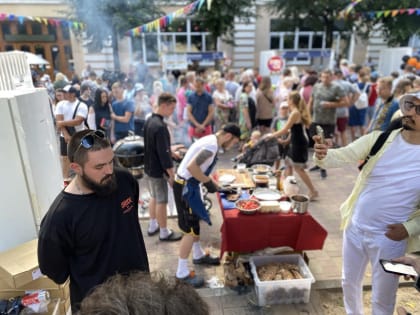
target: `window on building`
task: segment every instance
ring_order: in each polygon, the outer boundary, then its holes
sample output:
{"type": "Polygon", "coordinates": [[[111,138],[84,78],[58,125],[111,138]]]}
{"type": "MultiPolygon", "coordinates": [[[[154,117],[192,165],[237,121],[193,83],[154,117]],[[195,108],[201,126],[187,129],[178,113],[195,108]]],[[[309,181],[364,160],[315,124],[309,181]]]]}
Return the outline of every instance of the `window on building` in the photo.
{"type": "Polygon", "coordinates": [[[5,51],[11,51],[15,50],[14,46],[12,45],[6,45],[5,47],[5,51]]]}
{"type": "Polygon", "coordinates": [[[17,33],[20,35],[26,35],[28,34],[27,29],[27,24],[25,23],[17,23],[17,33]]]}
{"type": "Polygon", "coordinates": [[[30,26],[32,31],[32,35],[42,35],[42,25],[41,23],[32,21],[31,23],[30,21],[30,26]]]}
{"type": "Polygon", "coordinates": [[[205,31],[199,20],[190,19],[178,19],[173,21],[170,25],[163,27],[157,32],[144,33],[139,36],[132,39],[133,55],[138,56],[142,56],[144,62],[149,63],[155,63],[159,62],[159,53],[164,52],[195,52],[209,50],[215,46],[209,33],[205,31]]]}
{"type": "Polygon", "coordinates": [[[31,52],[30,46],[26,45],[22,45],[21,47],[20,45],[20,50],[22,51],[31,52]]]}
{"type": "Polygon", "coordinates": [[[55,36],[54,37],[56,40],[57,36],[57,27],[59,26],[48,24],[47,28],[48,34],[49,35],[55,36]]]}
{"type": "Polygon", "coordinates": [[[11,33],[10,26],[9,22],[4,22],[2,23],[1,24],[1,25],[3,36],[6,35],[10,35],[11,33]]]}
{"type": "Polygon", "coordinates": [[[68,25],[67,22],[63,22],[65,23],[60,23],[61,33],[62,31],[62,36],[64,40],[70,40],[70,30],[68,25]]]}

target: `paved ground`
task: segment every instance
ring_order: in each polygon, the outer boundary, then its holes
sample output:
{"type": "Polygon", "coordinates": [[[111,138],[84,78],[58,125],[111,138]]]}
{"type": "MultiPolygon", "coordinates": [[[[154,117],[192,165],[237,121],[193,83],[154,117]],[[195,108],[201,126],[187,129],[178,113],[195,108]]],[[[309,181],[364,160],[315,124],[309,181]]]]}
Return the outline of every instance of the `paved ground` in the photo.
{"type": "MultiPolygon", "coordinates": [[[[329,233],[322,250],[305,252],[309,258],[309,267],[317,281],[312,286],[310,303],[306,304],[286,305],[279,305],[268,307],[259,307],[255,305],[256,299],[253,291],[240,295],[236,292],[227,288],[219,289],[199,289],[200,293],[211,306],[211,314],[243,314],[323,314],[322,305],[317,293],[319,289],[340,288],[341,250],[342,236],[339,228],[340,224],[339,206],[349,194],[353,186],[358,171],[356,166],[350,166],[346,168],[329,170],[327,179],[321,179],[319,172],[309,173],[320,195],[320,200],[310,203],[310,212],[324,227],[329,233]]],[[[174,275],[177,267],[178,243],[166,243],[158,241],[158,236],[150,237],[145,234],[147,227],[147,220],[142,218],[141,223],[148,253],[151,269],[162,271],[170,275],[174,275]]],[[[214,199],[214,205],[211,211],[213,224],[212,228],[202,223],[202,243],[212,248],[212,252],[218,256],[220,247],[220,225],[222,220],[219,207],[214,199]]],[[[222,266],[207,268],[195,267],[196,273],[205,275],[206,280],[215,277],[220,280],[224,279],[222,266]]],[[[218,168],[229,168],[233,165],[230,161],[233,153],[220,154],[218,168]]],[[[176,218],[171,218],[168,223],[169,227],[177,229],[176,218]]],[[[306,192],[306,188],[300,183],[301,191],[306,192]]],[[[369,276],[369,270],[365,275],[369,276]]]]}

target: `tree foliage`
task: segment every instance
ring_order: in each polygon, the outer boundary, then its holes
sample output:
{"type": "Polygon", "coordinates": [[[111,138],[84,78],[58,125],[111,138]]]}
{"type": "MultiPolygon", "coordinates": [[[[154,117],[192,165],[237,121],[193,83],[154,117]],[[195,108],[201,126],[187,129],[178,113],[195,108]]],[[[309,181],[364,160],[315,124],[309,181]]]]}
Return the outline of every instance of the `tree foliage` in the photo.
{"type": "Polygon", "coordinates": [[[297,26],[302,30],[325,31],[327,39],[326,42],[327,47],[331,47],[333,36],[333,32],[337,31],[341,32],[356,29],[357,33],[363,37],[368,38],[375,25],[382,25],[383,34],[386,41],[391,45],[407,45],[408,40],[411,35],[420,33],[420,20],[416,13],[410,16],[406,14],[399,14],[394,17],[390,14],[388,17],[372,18],[369,12],[375,11],[412,8],[419,8],[419,0],[363,0],[357,4],[347,17],[343,18],[339,13],[352,1],[332,0],[317,0],[309,2],[306,0],[270,0],[268,4],[272,12],[279,14],[280,22],[280,26],[286,31],[293,31],[297,26]]]}
{"type": "MultiPolygon", "coordinates": [[[[234,28],[236,19],[244,21],[249,21],[250,18],[256,16],[252,9],[255,4],[255,0],[213,0],[211,4],[211,8],[209,11],[206,4],[195,14],[195,18],[200,21],[201,26],[209,31],[213,39],[212,42],[215,46],[219,37],[226,42],[234,44],[234,28]]],[[[212,47],[211,49],[216,49],[216,47],[212,47]]]]}
{"type": "Polygon", "coordinates": [[[297,26],[300,30],[323,31],[326,33],[326,46],[331,47],[333,40],[333,32],[336,31],[342,32],[351,30],[351,23],[340,18],[339,15],[340,11],[345,7],[347,3],[340,0],[317,0],[313,1],[301,0],[272,0],[267,3],[271,13],[279,15],[279,26],[286,31],[294,31],[297,26]]]}
{"type": "Polygon", "coordinates": [[[387,17],[383,15],[378,18],[374,12],[388,10],[398,10],[410,8],[418,8],[420,4],[418,0],[364,0],[356,5],[354,9],[349,16],[349,21],[354,23],[359,33],[367,37],[374,26],[380,24],[382,27],[384,37],[390,46],[406,46],[410,37],[415,34],[420,34],[420,17],[415,13],[409,16],[407,13],[399,14],[395,16],[389,15],[387,17]]]}
{"type": "Polygon", "coordinates": [[[118,38],[123,35],[128,30],[139,25],[152,21],[163,14],[156,5],[154,0],[76,0],[67,0],[71,11],[67,14],[86,24],[86,34],[90,41],[90,45],[95,48],[102,48],[105,41],[112,39],[112,45],[114,53],[114,66],[115,70],[119,70],[118,45],[118,38]]]}

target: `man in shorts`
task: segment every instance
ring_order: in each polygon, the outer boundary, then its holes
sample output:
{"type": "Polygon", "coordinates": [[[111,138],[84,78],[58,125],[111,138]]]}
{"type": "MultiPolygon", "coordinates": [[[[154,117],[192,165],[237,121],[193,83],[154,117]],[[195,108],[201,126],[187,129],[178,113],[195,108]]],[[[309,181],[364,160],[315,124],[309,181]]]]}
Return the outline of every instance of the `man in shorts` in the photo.
{"type": "MultiPolygon", "coordinates": [[[[313,88],[311,97],[308,106],[312,115],[312,123],[309,130],[311,137],[316,134],[316,126],[318,125],[323,128],[324,132],[325,138],[333,138],[335,132],[336,118],[336,109],[339,107],[347,106],[347,99],[344,91],[340,85],[333,81],[333,74],[331,70],[327,69],[321,72],[320,80],[321,82],[316,84],[313,88]]],[[[317,165],[309,170],[312,171],[319,170],[322,178],[328,177],[325,169],[320,169],[317,165]]]]}
{"type": "Polygon", "coordinates": [[[152,236],[160,232],[160,241],[177,241],[181,239],[182,235],[167,228],[167,221],[168,183],[173,186],[175,172],[172,158],[170,136],[164,117],[168,117],[172,115],[175,109],[176,103],[176,98],[169,93],[163,93],[159,96],[157,110],[146,121],[144,128],[144,146],[145,150],[144,159],[144,167],[151,196],[149,203],[149,209],[150,221],[148,229],[148,235],[152,236]]]}
{"type": "Polygon", "coordinates": [[[336,108],[337,122],[337,129],[340,140],[335,142],[340,144],[342,146],[346,146],[347,144],[346,128],[348,123],[349,117],[349,107],[360,97],[360,92],[349,82],[343,79],[343,72],[339,69],[334,70],[334,78],[335,76],[334,82],[338,83],[343,89],[345,93],[347,100],[347,106],[343,107],[336,108]]]}
{"type": "Polygon", "coordinates": [[[178,225],[184,234],[181,240],[176,278],[190,284],[195,287],[200,287],[204,285],[204,279],[190,272],[188,265],[188,257],[192,250],[193,264],[210,265],[219,265],[220,261],[218,257],[212,257],[201,248],[200,241],[200,218],[211,225],[210,219],[201,198],[200,183],[203,183],[210,193],[216,192],[218,188],[209,175],[217,161],[217,154],[221,148],[226,151],[239,142],[240,136],[240,129],[236,124],[228,123],[221,128],[216,134],[209,135],[199,139],[191,145],[178,168],[173,187],[175,201],[178,213],[178,225]]]}

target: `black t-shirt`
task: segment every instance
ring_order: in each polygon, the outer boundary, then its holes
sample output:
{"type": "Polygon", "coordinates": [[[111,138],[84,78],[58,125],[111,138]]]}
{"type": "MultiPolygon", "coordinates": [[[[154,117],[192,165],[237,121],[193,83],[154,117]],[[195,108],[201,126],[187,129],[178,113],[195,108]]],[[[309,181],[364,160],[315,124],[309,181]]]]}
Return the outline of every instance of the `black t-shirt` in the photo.
{"type": "Polygon", "coordinates": [[[154,113],[152,116],[147,119],[144,128],[144,146],[145,150],[144,159],[144,169],[146,174],[151,177],[158,178],[162,178],[166,172],[165,170],[173,167],[173,161],[171,156],[170,139],[170,135],[162,116],[154,113]]]}
{"type": "Polygon", "coordinates": [[[137,180],[125,170],[115,169],[118,185],[117,191],[105,197],[94,194],[76,195],[62,191],[56,198],[42,221],[39,235],[38,252],[39,265],[42,272],[57,283],[64,283],[70,276],[70,297],[73,312],[77,311],[82,300],[93,287],[104,282],[107,278],[117,273],[125,273],[136,270],[143,271],[149,271],[149,265],[145,246],[138,218],[138,210],[139,188],[137,180]]]}
{"type": "Polygon", "coordinates": [[[254,129],[257,125],[256,114],[256,106],[255,102],[252,97],[248,97],[248,110],[251,122],[252,129],[253,127],[254,129]]]}

